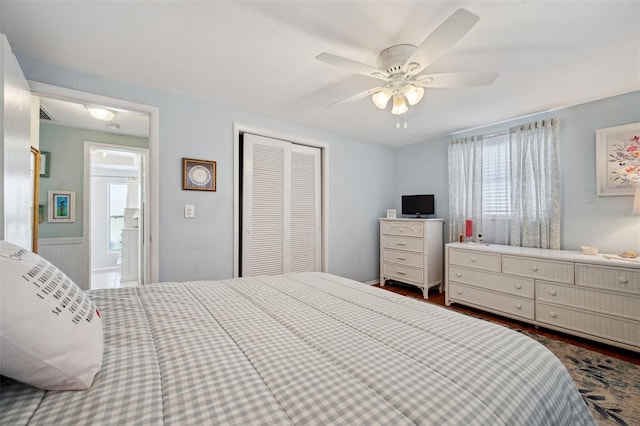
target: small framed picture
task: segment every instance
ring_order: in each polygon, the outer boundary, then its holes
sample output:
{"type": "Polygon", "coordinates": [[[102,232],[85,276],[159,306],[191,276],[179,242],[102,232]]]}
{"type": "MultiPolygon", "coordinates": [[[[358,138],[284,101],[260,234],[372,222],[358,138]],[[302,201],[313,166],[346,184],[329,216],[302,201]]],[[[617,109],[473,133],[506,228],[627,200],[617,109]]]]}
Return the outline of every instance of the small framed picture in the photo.
{"type": "Polygon", "coordinates": [[[189,190],[216,191],[216,162],[212,161],[200,160],[187,158],[183,158],[183,181],[182,190],[189,190]]]}
{"type": "Polygon", "coordinates": [[[40,154],[40,168],[39,173],[40,177],[47,178],[49,178],[50,170],[50,159],[51,155],[50,152],[45,151],[41,151],[40,154]]]}
{"type": "Polygon", "coordinates": [[[48,193],[48,222],[52,223],[63,222],[61,223],[75,222],[75,191],[51,190],[48,193]]]}
{"type": "Polygon", "coordinates": [[[387,209],[387,218],[396,218],[396,210],[394,209],[387,209]]]}

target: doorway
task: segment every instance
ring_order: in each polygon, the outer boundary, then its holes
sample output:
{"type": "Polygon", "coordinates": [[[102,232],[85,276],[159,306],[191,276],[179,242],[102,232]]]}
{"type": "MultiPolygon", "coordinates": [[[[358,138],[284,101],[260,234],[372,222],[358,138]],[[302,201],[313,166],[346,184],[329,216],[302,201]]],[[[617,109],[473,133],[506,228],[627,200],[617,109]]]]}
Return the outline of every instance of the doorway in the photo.
{"type": "Polygon", "coordinates": [[[141,148],[127,147],[89,142],[85,142],[85,163],[88,169],[86,198],[85,203],[89,205],[89,222],[88,227],[90,246],[90,289],[105,289],[125,287],[136,287],[145,282],[144,269],[142,263],[144,218],[142,201],[146,199],[145,170],[148,159],[148,150],[141,148]]]}
{"type": "MultiPolygon", "coordinates": [[[[86,114],[89,105],[100,105],[117,111],[119,120],[132,115],[144,115],[147,119],[146,160],[143,161],[143,177],[141,181],[146,199],[141,199],[140,212],[142,225],[139,230],[141,237],[139,257],[140,264],[139,271],[141,284],[158,281],[159,233],[158,213],[159,209],[159,194],[158,185],[149,183],[159,181],[158,164],[158,145],[159,111],[157,107],[150,106],[37,82],[30,81],[32,92],[37,98],[44,98],[72,102],[86,114]]],[[[51,244],[44,247],[48,255],[56,257],[57,253],[63,253],[56,247],[57,239],[73,250],[73,255],[66,255],[61,259],[49,259],[60,264],[69,263],[68,268],[71,273],[66,273],[71,277],[85,290],[90,289],[91,275],[91,260],[89,255],[91,242],[90,226],[82,226],[80,237],[66,238],[48,238],[51,244]]],[[[82,223],[90,224],[89,206],[83,203],[82,212],[79,217],[82,217],[82,223]]],[[[90,191],[87,175],[87,167],[85,167],[83,184],[76,190],[85,193],[90,191]]],[[[57,176],[66,175],[65,170],[57,176]]],[[[83,177],[82,171],[78,181],[83,177]]],[[[77,164],[83,160],[78,159],[77,164]]],[[[52,162],[57,161],[52,157],[52,162]]]]}

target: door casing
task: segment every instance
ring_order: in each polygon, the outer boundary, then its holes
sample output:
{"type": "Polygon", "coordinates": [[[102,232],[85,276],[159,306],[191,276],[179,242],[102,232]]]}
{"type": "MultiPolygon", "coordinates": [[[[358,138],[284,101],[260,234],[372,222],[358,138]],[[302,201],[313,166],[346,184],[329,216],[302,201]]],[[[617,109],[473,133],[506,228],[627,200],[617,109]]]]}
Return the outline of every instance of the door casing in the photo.
{"type": "MultiPolygon", "coordinates": [[[[158,282],[159,278],[159,244],[160,240],[159,229],[159,190],[158,186],[159,180],[159,109],[153,106],[131,102],[123,100],[43,83],[34,81],[29,81],[32,93],[37,96],[68,101],[83,104],[99,104],[107,107],[116,108],[148,114],[149,118],[149,161],[147,173],[149,181],[148,192],[148,207],[144,212],[145,231],[144,236],[144,251],[143,255],[146,259],[146,265],[144,274],[147,283],[158,282]]],[[[90,278],[90,264],[85,257],[83,268],[86,280],[90,278]]],[[[85,247],[89,247],[88,233],[83,229],[83,236],[85,247]]],[[[83,220],[88,221],[86,208],[83,220]]],[[[87,190],[85,179],[85,191],[87,190]]]]}

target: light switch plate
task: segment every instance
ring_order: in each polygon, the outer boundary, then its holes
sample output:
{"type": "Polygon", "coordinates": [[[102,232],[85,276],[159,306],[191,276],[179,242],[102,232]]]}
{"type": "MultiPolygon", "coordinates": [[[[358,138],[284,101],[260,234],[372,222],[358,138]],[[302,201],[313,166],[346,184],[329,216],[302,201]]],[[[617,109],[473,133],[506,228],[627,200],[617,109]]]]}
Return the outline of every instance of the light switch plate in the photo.
{"type": "Polygon", "coordinates": [[[194,218],[195,216],[195,208],[193,204],[185,204],[184,211],[184,217],[187,218],[194,218]]]}

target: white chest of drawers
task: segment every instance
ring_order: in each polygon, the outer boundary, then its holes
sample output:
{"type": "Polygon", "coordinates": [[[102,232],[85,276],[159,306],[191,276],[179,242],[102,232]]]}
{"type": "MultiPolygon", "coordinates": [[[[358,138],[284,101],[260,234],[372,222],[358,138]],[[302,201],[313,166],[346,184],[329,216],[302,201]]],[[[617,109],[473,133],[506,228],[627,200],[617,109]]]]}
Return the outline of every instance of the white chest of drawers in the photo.
{"type": "Polygon", "coordinates": [[[442,219],[380,219],[380,283],[383,287],[387,279],[414,285],[422,289],[424,298],[428,298],[428,289],[437,285],[442,292],[443,282],[443,244],[442,235],[444,223],[442,219]]]}
{"type": "Polygon", "coordinates": [[[446,244],[445,261],[446,304],[459,303],[541,326],[640,352],[640,262],[636,262],[606,258],[602,255],[592,256],[573,251],[536,249],[496,245],[479,245],[460,243],[446,244]]]}

